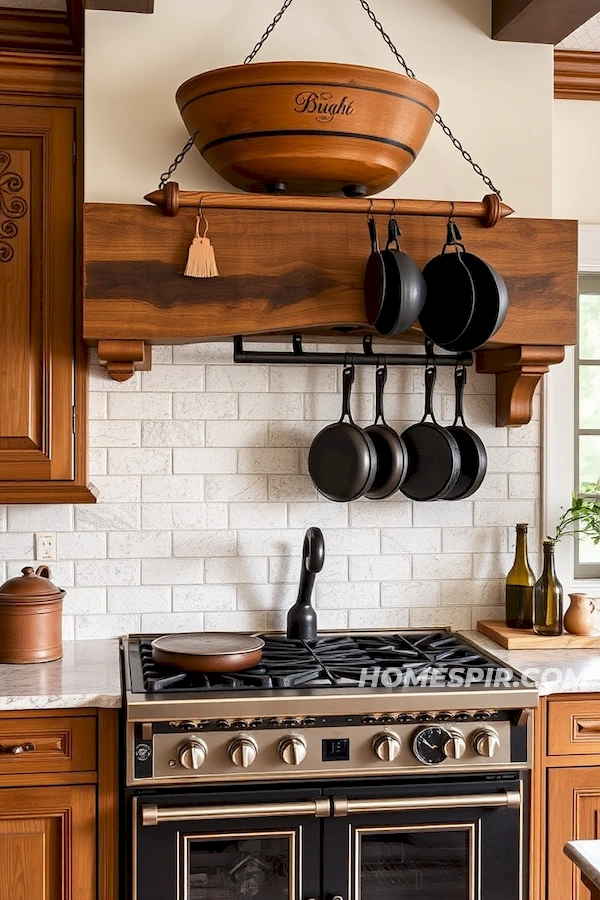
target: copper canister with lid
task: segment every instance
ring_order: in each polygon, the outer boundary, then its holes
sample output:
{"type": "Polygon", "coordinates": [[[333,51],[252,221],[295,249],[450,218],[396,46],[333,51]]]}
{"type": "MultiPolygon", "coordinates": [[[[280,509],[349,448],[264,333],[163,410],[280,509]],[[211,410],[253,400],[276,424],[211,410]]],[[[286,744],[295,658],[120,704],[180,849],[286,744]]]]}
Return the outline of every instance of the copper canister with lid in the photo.
{"type": "Polygon", "coordinates": [[[32,566],[25,566],[21,575],[8,580],[0,588],[0,663],[25,664],[50,661],[62,658],[62,603],[65,592],[50,582],[50,573],[47,566],[40,566],[35,572],[32,566]]]}

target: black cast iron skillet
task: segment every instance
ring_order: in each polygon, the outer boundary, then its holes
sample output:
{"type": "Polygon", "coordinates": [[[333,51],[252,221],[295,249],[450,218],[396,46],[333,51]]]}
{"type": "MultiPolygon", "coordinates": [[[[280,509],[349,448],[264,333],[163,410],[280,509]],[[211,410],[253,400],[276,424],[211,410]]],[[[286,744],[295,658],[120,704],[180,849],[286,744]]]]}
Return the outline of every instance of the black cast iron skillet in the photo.
{"type": "Polygon", "coordinates": [[[417,320],[425,302],[426,285],[422,274],[414,260],[400,249],[399,240],[401,233],[396,218],[390,217],[388,224],[388,236],[385,250],[379,250],[375,219],[369,216],[368,223],[372,251],[367,262],[364,285],[365,301],[368,321],[383,335],[393,335],[402,333],[411,327],[417,320]]]}
{"type": "Polygon", "coordinates": [[[385,499],[398,490],[406,474],[408,461],[407,451],[403,441],[396,431],[386,423],[383,411],[383,397],[384,389],[387,378],[387,367],[378,365],[376,372],[376,405],[375,422],[363,430],[370,437],[375,447],[376,455],[376,472],[372,486],[364,495],[369,499],[385,499]]]}
{"type": "Polygon", "coordinates": [[[376,474],[376,452],[371,438],[353,422],[350,410],[350,399],[351,389],[354,378],[354,366],[346,366],[343,370],[343,402],[341,419],[335,424],[328,426],[317,434],[310,447],[308,459],[308,468],[312,481],[319,492],[332,501],[345,502],[357,499],[370,489],[376,474]]]}
{"type": "Polygon", "coordinates": [[[458,445],[456,440],[449,430],[437,424],[433,412],[432,399],[436,376],[435,364],[428,364],[425,370],[425,411],[421,422],[411,426],[403,432],[402,436],[408,452],[408,467],[406,476],[399,490],[411,500],[426,501],[445,498],[455,485],[459,477],[461,459],[458,445]]]}
{"type": "Polygon", "coordinates": [[[458,227],[451,220],[447,226],[447,238],[441,254],[428,262],[423,271],[427,289],[426,299],[419,321],[424,333],[439,346],[453,352],[471,351],[485,343],[501,326],[505,319],[508,307],[508,294],[504,280],[493,267],[478,257],[466,251],[458,227]]]}
{"type": "Polygon", "coordinates": [[[476,492],[484,480],[487,469],[487,455],[485,447],[479,435],[467,426],[464,419],[463,402],[464,390],[466,382],[466,368],[462,365],[458,365],[455,370],[454,378],[455,382],[455,416],[453,425],[448,427],[447,431],[453,436],[458,445],[460,453],[460,471],[458,479],[454,487],[445,495],[444,500],[457,500],[467,498],[476,492]]]}

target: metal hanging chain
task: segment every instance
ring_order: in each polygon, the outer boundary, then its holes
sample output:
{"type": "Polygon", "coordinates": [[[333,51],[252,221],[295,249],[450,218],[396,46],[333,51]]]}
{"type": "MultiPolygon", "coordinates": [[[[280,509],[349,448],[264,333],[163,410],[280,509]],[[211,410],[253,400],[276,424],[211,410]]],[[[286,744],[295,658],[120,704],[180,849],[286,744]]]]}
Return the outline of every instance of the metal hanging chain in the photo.
{"type": "Polygon", "coordinates": [[[244,65],[249,64],[259,51],[293,1],[294,0],[285,0],[280,10],[275,16],[260,39],[251,52],[244,60],[244,65]]]}
{"type": "MultiPolygon", "coordinates": [[[[436,114],[433,120],[439,125],[455,147],[487,186],[502,200],[502,196],[500,191],[483,171],[481,167],[475,162],[470,154],[466,151],[461,143],[454,135],[451,130],[442,119],[440,115],[436,114]]],[[[408,65],[377,18],[366,0],[359,0],[360,4],[391,51],[406,73],[408,77],[416,79],[415,73],[408,65]]]]}

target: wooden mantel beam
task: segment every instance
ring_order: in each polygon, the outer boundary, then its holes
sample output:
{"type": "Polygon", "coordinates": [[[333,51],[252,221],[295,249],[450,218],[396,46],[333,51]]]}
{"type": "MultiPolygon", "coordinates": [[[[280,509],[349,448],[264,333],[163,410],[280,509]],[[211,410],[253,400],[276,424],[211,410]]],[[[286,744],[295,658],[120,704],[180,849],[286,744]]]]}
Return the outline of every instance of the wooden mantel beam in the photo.
{"type": "Polygon", "coordinates": [[[538,43],[557,44],[573,31],[600,11],[600,0],[492,0],[492,37],[497,40],[538,43]]]}
{"type": "Polygon", "coordinates": [[[84,0],[84,5],[87,10],[101,10],[131,12],[150,14],[154,13],[154,0],[84,0]]]}

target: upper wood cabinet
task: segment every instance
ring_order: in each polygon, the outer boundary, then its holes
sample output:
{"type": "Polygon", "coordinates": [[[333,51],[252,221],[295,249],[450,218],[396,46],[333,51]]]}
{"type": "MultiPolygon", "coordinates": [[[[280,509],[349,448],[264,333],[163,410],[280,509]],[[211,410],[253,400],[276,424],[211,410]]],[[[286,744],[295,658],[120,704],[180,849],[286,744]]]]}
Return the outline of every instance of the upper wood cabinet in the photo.
{"type": "Polygon", "coordinates": [[[86,375],[84,349],[80,339],[81,193],[80,168],[81,62],[71,59],[46,60],[43,56],[0,54],[0,502],[93,502],[94,496],[86,486],[86,375]]]}

